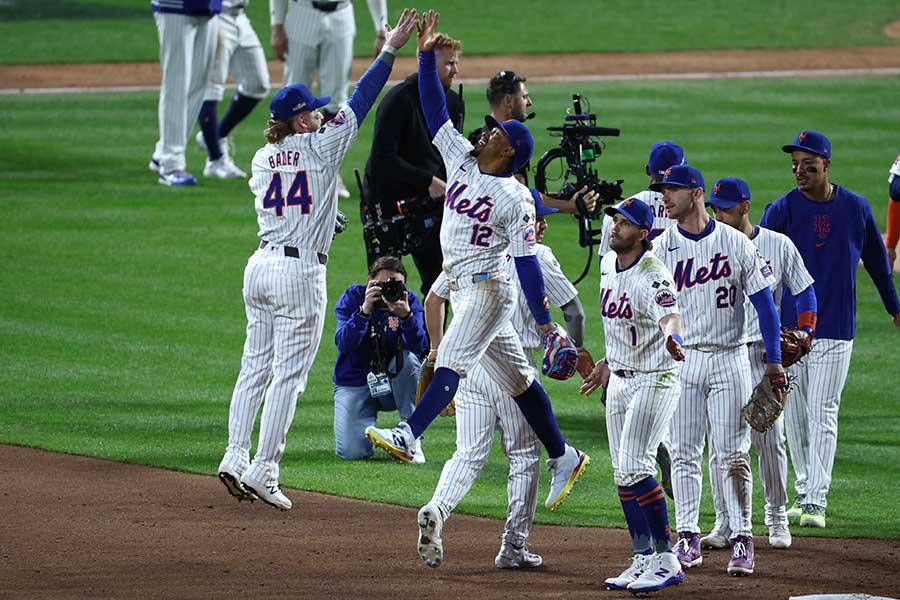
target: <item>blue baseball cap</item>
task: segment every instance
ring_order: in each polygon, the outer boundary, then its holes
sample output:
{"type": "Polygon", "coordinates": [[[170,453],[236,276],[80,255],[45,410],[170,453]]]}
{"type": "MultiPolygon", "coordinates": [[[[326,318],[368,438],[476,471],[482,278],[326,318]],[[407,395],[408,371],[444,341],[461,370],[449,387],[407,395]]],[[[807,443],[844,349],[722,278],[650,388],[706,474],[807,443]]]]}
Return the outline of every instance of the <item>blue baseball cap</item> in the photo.
{"type": "Polygon", "coordinates": [[[805,130],[797,134],[793,143],[782,146],[783,152],[790,153],[796,150],[806,151],[823,157],[827,159],[831,159],[831,146],[830,142],[826,136],[819,132],[809,130],[805,130]]]}
{"type": "Polygon", "coordinates": [[[707,201],[707,204],[726,210],[744,202],[749,202],[751,198],[750,190],[746,182],[741,179],[732,177],[728,177],[717,180],[707,201]]]}
{"type": "Polygon", "coordinates": [[[310,111],[327,105],[331,100],[330,96],[316,97],[304,84],[295,84],[281,89],[272,99],[270,105],[270,115],[273,120],[286,120],[304,111],[310,111]]]}
{"type": "Polygon", "coordinates": [[[621,214],[631,222],[640,227],[648,230],[652,229],[654,219],[653,210],[644,202],[636,198],[630,198],[625,200],[618,205],[609,207],[604,210],[605,214],[611,217],[617,213],[621,214]]]}
{"type": "Polygon", "coordinates": [[[511,146],[515,151],[515,155],[513,159],[512,172],[517,172],[530,161],[533,153],[534,143],[531,133],[525,124],[515,119],[500,122],[490,115],[485,115],[485,123],[490,130],[497,126],[504,132],[511,146]]]}
{"type": "Polygon", "coordinates": [[[705,189],[705,183],[702,175],[699,170],[689,165],[677,165],[667,168],[664,172],[664,176],[662,181],[651,184],[648,188],[654,191],[661,191],[662,187],[667,185],[690,188],[701,188],[705,189]]]}
{"type": "Polygon", "coordinates": [[[552,214],[559,212],[559,209],[547,207],[543,202],[540,193],[534,188],[528,188],[534,201],[536,217],[540,218],[552,214]]]}
{"type": "Polygon", "coordinates": [[[649,170],[653,174],[663,175],[665,170],[671,166],[687,164],[682,147],[671,141],[662,141],[653,144],[651,148],[647,165],[649,170]]]}

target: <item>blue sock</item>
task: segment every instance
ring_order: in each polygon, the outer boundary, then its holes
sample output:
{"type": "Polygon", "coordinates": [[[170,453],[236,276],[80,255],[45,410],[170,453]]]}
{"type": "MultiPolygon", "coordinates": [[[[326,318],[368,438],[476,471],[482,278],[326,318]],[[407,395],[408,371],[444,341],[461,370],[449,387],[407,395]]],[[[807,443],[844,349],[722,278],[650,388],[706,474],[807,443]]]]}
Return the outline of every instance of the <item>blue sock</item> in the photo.
{"type": "Polygon", "coordinates": [[[636,503],[640,506],[652,537],[654,550],[659,553],[671,550],[671,533],[669,525],[665,496],[655,477],[651,476],[626,489],[633,493],[636,503]]]}
{"type": "Polygon", "coordinates": [[[259,98],[252,98],[236,92],[226,112],[218,126],[218,138],[227,137],[233,129],[237,125],[251,113],[260,100],[259,98]]]}
{"type": "Polygon", "coordinates": [[[412,415],[406,420],[415,438],[418,438],[443,409],[447,407],[453,398],[457,390],[460,378],[456,372],[446,367],[436,369],[432,380],[412,415]]]}
{"type": "Polygon", "coordinates": [[[514,398],[525,418],[546,449],[550,458],[557,458],[563,455],[565,451],[565,441],[559,429],[549,398],[540,383],[535,379],[527,390],[514,398]]]}
{"type": "Polygon", "coordinates": [[[211,161],[220,158],[222,154],[219,147],[219,139],[216,122],[217,118],[217,102],[213,100],[203,101],[199,114],[198,121],[204,140],[207,146],[208,156],[211,161]]]}
{"type": "Polygon", "coordinates": [[[651,546],[651,532],[643,511],[637,502],[636,497],[631,487],[618,486],[619,497],[628,527],[635,555],[636,554],[652,554],[653,550],[651,546]]]}

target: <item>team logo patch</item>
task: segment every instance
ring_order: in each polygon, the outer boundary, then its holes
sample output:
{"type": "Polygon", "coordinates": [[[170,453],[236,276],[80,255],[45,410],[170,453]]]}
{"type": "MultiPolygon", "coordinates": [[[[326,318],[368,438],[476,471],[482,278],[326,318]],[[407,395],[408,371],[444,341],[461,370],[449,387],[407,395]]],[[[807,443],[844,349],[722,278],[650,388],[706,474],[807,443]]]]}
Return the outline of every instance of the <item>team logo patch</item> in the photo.
{"type": "Polygon", "coordinates": [[[768,278],[769,277],[773,277],[773,272],[770,266],[768,265],[764,265],[760,270],[760,271],[763,276],[764,277],[768,278]]]}
{"type": "Polygon", "coordinates": [[[333,117],[329,123],[336,127],[343,126],[346,122],[346,115],[344,111],[340,111],[338,114],[333,117]]]}
{"type": "Polygon", "coordinates": [[[392,315],[388,317],[388,325],[389,329],[393,331],[397,331],[399,327],[400,323],[399,322],[399,318],[392,315]]]}
{"type": "Polygon", "coordinates": [[[655,296],[655,302],[660,306],[666,308],[670,308],[676,306],[676,298],[670,290],[666,289],[661,289],[655,296]]]}
{"type": "Polygon", "coordinates": [[[536,243],[536,234],[534,226],[528,226],[523,233],[523,239],[527,245],[533,247],[536,243]]]}

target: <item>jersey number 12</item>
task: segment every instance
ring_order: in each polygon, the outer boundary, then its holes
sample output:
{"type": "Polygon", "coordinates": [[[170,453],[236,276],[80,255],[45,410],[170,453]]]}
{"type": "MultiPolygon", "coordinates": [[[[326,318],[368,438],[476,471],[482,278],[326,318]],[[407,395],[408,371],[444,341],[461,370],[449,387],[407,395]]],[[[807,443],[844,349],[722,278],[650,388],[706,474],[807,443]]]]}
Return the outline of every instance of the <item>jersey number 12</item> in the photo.
{"type": "Polygon", "coordinates": [[[282,195],[282,183],[281,174],[276,171],[273,175],[272,180],[263,198],[263,208],[274,208],[278,217],[283,217],[284,206],[300,206],[302,215],[308,215],[311,211],[312,200],[309,189],[306,171],[298,171],[295,176],[286,198],[282,195]]]}

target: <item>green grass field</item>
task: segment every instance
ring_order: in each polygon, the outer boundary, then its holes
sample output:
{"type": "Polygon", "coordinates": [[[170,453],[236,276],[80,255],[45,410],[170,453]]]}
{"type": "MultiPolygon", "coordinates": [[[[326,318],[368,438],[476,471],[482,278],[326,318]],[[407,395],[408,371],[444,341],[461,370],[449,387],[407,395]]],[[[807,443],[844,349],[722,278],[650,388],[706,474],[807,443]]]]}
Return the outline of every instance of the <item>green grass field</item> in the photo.
{"type": "MultiPolygon", "coordinates": [[[[827,0],[817,3],[814,10],[802,4],[765,0],[754,3],[724,3],[711,0],[691,0],[679,3],[677,10],[650,0],[598,2],[591,0],[572,0],[563,4],[500,0],[486,4],[477,0],[434,0],[418,9],[434,8],[442,12],[442,29],[464,41],[466,53],[478,54],[598,51],[639,51],[742,48],[808,48],[898,44],[881,33],[886,23],[900,18],[900,5],[890,0],[866,0],[862,2],[827,0]]],[[[6,41],[0,62],[5,64],[118,61],[150,61],[159,59],[157,38],[148,0],[8,0],[0,4],[0,37],[6,41]]],[[[355,52],[358,56],[370,54],[374,31],[365,1],[354,2],[357,30],[355,52]]],[[[268,1],[254,0],[247,10],[270,58],[268,1]]],[[[405,4],[392,0],[387,4],[394,21],[405,4]]]]}
{"type": "MultiPolygon", "coordinates": [[[[7,124],[0,132],[0,287],[6,296],[0,322],[0,441],[212,475],[225,447],[228,403],[240,362],[245,320],[241,298],[242,267],[256,244],[252,197],[243,181],[202,180],[197,188],[174,190],[159,185],[146,167],[156,136],[156,93],[0,97],[0,112],[7,124]]],[[[779,149],[801,128],[818,128],[830,135],[834,149],[833,179],[869,197],[880,225],[885,221],[886,170],[896,152],[900,80],[887,78],[787,79],[534,86],[537,148],[544,151],[553,142],[543,129],[561,117],[573,90],[587,94],[603,125],[622,127],[623,137],[610,139],[599,165],[607,178],[624,178],[627,192],[639,190],[647,183],[642,171],[650,143],[662,139],[677,139],[709,182],[726,175],[742,176],[751,184],[756,219],[765,203],[792,186],[788,158],[779,149]]],[[[894,465],[900,462],[900,413],[896,404],[898,377],[887,357],[895,355],[900,333],[891,326],[868,276],[859,276],[859,329],[849,381],[845,389],[828,529],[817,535],[900,538],[894,465]]],[[[429,429],[424,446],[429,462],[422,468],[401,468],[381,456],[367,462],[345,463],[333,456],[331,383],[334,319],[330,315],[307,392],[300,400],[282,469],[282,483],[291,487],[412,506],[426,502],[454,443],[454,421],[441,418],[429,429]]],[[[578,397],[574,382],[548,384],[563,433],[594,457],[594,466],[559,514],[538,510],[539,523],[623,526],[612,482],[603,415],[598,399],[578,397]]],[[[355,201],[341,204],[355,223],[333,246],[329,271],[329,313],[345,286],[362,280],[365,266],[355,201]]],[[[505,463],[497,449],[460,511],[500,517],[505,513],[505,463]]],[[[553,217],[547,238],[569,274],[577,275],[585,261],[573,220],[553,217]]],[[[259,109],[235,133],[239,162],[245,166],[260,143],[265,111],[259,109]]],[[[594,273],[579,287],[589,316],[588,339],[595,356],[603,354],[594,273]]],[[[371,118],[344,164],[344,179],[352,182],[352,167],[362,167],[371,143],[371,118]]],[[[196,173],[202,168],[203,154],[191,143],[187,161],[196,173]]],[[[472,97],[468,122],[475,126],[481,105],[472,97]]],[[[712,524],[709,500],[703,504],[703,526],[712,524]]],[[[754,511],[761,515],[762,499],[757,482],[754,511]]],[[[397,413],[387,413],[378,422],[393,425],[397,413]]]]}

